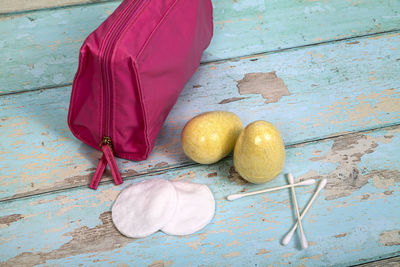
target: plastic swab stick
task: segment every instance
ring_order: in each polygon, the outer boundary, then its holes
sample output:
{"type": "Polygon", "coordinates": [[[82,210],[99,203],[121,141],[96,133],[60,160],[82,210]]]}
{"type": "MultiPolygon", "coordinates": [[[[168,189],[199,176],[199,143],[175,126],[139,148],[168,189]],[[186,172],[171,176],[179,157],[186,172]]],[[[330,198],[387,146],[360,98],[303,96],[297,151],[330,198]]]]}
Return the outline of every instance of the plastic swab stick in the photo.
{"type": "Polygon", "coordinates": [[[310,185],[315,183],[315,180],[313,179],[307,179],[309,180],[304,180],[304,181],[293,184],[276,187],[264,189],[257,191],[245,193],[238,194],[234,194],[227,196],[227,200],[231,201],[247,196],[274,191],[283,189],[291,187],[298,186],[310,185]]]}
{"type": "MultiPolygon", "coordinates": [[[[296,196],[294,187],[291,187],[291,190],[295,205],[296,214],[297,218],[297,221],[299,225],[300,231],[300,235],[301,245],[303,249],[306,249],[308,247],[308,243],[304,233],[301,221],[300,214],[299,210],[296,196]]],[[[294,183],[293,175],[290,173],[287,175],[289,183],[292,184],[294,183]]]]}
{"type": "MultiPolygon", "coordinates": [[[[308,211],[314,201],[318,195],[321,190],[326,186],[327,182],[327,180],[326,179],[322,179],[319,184],[317,189],[303,211],[300,217],[300,219],[304,219],[303,218],[308,211]]],[[[286,246],[290,241],[294,233],[298,226],[298,222],[296,222],[292,227],[291,229],[285,236],[282,240],[282,245],[286,246]]]]}

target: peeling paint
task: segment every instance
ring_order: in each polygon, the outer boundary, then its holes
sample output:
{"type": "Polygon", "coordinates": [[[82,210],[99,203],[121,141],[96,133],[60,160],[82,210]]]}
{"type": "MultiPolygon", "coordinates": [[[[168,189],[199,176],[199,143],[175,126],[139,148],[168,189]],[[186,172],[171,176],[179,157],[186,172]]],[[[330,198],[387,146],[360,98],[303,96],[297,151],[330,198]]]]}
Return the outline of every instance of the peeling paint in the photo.
{"type": "MultiPolygon", "coordinates": [[[[396,170],[373,170],[369,173],[364,175],[361,174],[357,164],[365,154],[369,154],[374,152],[378,146],[378,142],[391,143],[391,138],[366,136],[362,134],[355,134],[350,136],[339,137],[335,139],[330,151],[329,151],[324,155],[310,158],[311,161],[315,161],[328,162],[338,164],[337,168],[334,171],[327,175],[319,176],[321,178],[327,178],[328,182],[325,191],[325,199],[330,200],[351,195],[354,191],[358,191],[362,187],[368,183],[369,179],[372,179],[376,188],[387,188],[392,185],[397,181],[400,181],[400,172],[396,170]]],[[[367,199],[366,195],[363,199],[367,199]]]]}
{"type": "Polygon", "coordinates": [[[394,191],[393,190],[389,191],[388,190],[383,192],[385,193],[383,194],[388,195],[392,195],[394,191]]]}
{"type": "Polygon", "coordinates": [[[168,165],[168,162],[160,162],[154,165],[155,168],[160,168],[168,165]]]}
{"type": "MultiPolygon", "coordinates": [[[[121,174],[122,176],[122,178],[134,176],[136,176],[140,174],[141,173],[133,169],[128,169],[130,170],[125,171],[121,174]]],[[[111,180],[112,178],[111,172],[108,172],[105,174],[108,179],[111,180]]],[[[103,175],[104,177],[104,174],[103,175]]]]}
{"type": "Polygon", "coordinates": [[[64,206],[59,209],[55,214],[57,216],[61,216],[65,213],[71,210],[72,209],[76,208],[80,208],[84,206],[80,205],[67,205],[69,206],[64,206]]]}
{"type": "Polygon", "coordinates": [[[96,194],[95,196],[99,201],[99,203],[96,203],[96,206],[100,206],[104,204],[105,203],[110,203],[109,205],[114,202],[120,191],[115,189],[116,188],[109,188],[111,189],[100,190],[99,194],[96,194]]]}
{"type": "MultiPolygon", "coordinates": [[[[272,55],[253,55],[251,59],[232,61],[220,61],[218,74],[207,69],[210,64],[201,65],[199,74],[204,73],[207,79],[197,77],[188,85],[179,101],[187,104],[173,110],[160,136],[163,144],[157,144],[150,160],[144,163],[138,162],[117,162],[122,172],[133,167],[143,175],[149,172],[148,163],[169,162],[169,166],[178,167],[188,163],[181,150],[178,138],[174,137],[171,143],[165,142],[168,136],[177,136],[178,126],[183,127],[182,118],[192,116],[194,111],[181,108],[188,106],[201,113],[203,108],[222,107],[216,103],[226,98],[250,96],[232,92],[236,84],[235,80],[239,80],[248,72],[266,72],[277,69],[277,74],[282,77],[292,93],[303,92],[281,100],[291,100],[286,107],[293,111],[296,116],[287,119],[285,125],[281,126],[286,134],[285,140],[291,144],[328,136],[333,132],[354,131],[366,128],[374,128],[393,123],[399,119],[395,111],[400,107],[398,103],[399,95],[393,74],[389,66],[397,63],[396,56],[389,58],[391,51],[387,51],[387,40],[378,42],[368,41],[362,44],[349,46],[339,43],[322,48],[315,47],[305,48],[304,52],[312,51],[316,54],[322,54],[326,56],[323,60],[305,58],[301,54],[288,51],[272,55]],[[316,80],[307,82],[295,74],[306,73],[310,62],[319,65],[321,70],[335,67],[342,71],[338,77],[329,75],[315,76],[316,80]],[[353,62],[343,61],[343,65],[333,57],[328,59],[329,51],[348,50],[345,55],[366,61],[363,63],[355,62],[354,68],[348,69],[347,65],[353,62]],[[309,103],[311,108],[316,110],[316,114],[311,116],[301,111],[309,103]],[[382,68],[370,68],[380,55],[382,58],[382,68]],[[367,81],[368,76],[378,77],[373,83],[367,81]],[[380,47],[379,53],[370,50],[377,45],[380,47]],[[276,64],[281,59],[289,68],[276,64]],[[214,91],[214,86],[219,87],[211,98],[209,92],[214,91]],[[198,85],[204,87],[197,90],[190,88],[198,85]],[[346,88],[340,88],[340,82],[346,83],[346,88]],[[217,76],[217,84],[209,83],[217,76]],[[361,54],[365,51],[371,52],[366,57],[361,54]],[[318,103],[317,99],[325,97],[325,101],[318,103]],[[229,66],[237,68],[223,71],[229,66]],[[308,93],[317,96],[310,99],[308,93]],[[350,54],[360,50],[360,54],[350,54]],[[386,109],[390,114],[384,113],[386,109]]],[[[88,185],[92,175],[85,170],[90,166],[96,166],[98,155],[87,154],[87,149],[69,135],[62,116],[66,116],[67,98],[70,88],[58,89],[51,94],[49,89],[35,95],[30,93],[5,97],[1,105],[14,109],[4,114],[16,118],[5,121],[4,125],[13,124],[19,129],[6,127],[6,134],[22,129],[23,135],[13,140],[33,140],[36,153],[31,155],[32,144],[14,146],[0,151],[1,157],[5,159],[20,153],[29,156],[24,160],[12,162],[17,169],[13,174],[15,178],[12,185],[9,178],[0,175],[3,199],[12,198],[74,187],[88,185]],[[59,163],[52,160],[56,153],[70,155],[59,163]],[[23,170],[22,166],[34,162],[39,162],[37,166],[29,165],[35,170],[23,170]],[[22,117],[18,114],[26,114],[27,124],[19,124],[22,117]],[[55,119],[51,117],[53,109],[59,111],[55,119]],[[41,117],[51,121],[40,121],[41,117]],[[70,150],[78,153],[70,154],[70,150]],[[62,140],[61,136],[69,138],[62,140]],[[56,98],[57,94],[63,97],[56,98]]],[[[240,112],[245,120],[258,116],[266,116],[278,122],[282,111],[281,105],[262,105],[263,99],[256,95],[247,99],[225,105],[231,109],[240,112]]],[[[314,72],[319,69],[311,66],[314,72]]],[[[6,169],[7,176],[12,174],[6,169]]],[[[7,168],[7,164],[3,164],[2,168],[7,168]]],[[[107,176],[101,181],[108,181],[107,176]]],[[[393,46],[397,41],[391,40],[393,46]]],[[[321,35],[314,35],[323,38],[321,35]]]]}
{"type": "Polygon", "coordinates": [[[66,196],[60,195],[54,198],[45,199],[41,199],[34,201],[29,202],[30,207],[31,206],[34,206],[49,203],[58,201],[60,205],[68,203],[66,199],[70,199],[66,196]]]}
{"type": "Polygon", "coordinates": [[[208,179],[209,178],[216,177],[218,176],[217,172],[215,172],[207,174],[208,179]]]}
{"type": "Polygon", "coordinates": [[[60,227],[56,227],[47,229],[44,231],[44,234],[48,234],[52,232],[59,232],[69,227],[70,226],[70,222],[67,222],[66,224],[60,227]]]}
{"type": "Polygon", "coordinates": [[[393,34],[380,35],[376,36],[370,37],[367,39],[372,40],[378,40],[384,38],[390,39],[388,38],[394,37],[400,35],[399,33],[395,33],[393,34]]]}
{"type": "Polygon", "coordinates": [[[24,216],[20,214],[11,214],[13,215],[9,215],[1,217],[0,218],[0,225],[5,225],[10,226],[11,223],[15,222],[24,218],[24,216]]]}
{"type": "Polygon", "coordinates": [[[316,255],[304,257],[300,258],[303,260],[319,260],[322,256],[323,258],[324,254],[319,254],[317,255],[316,255]]]}
{"type": "Polygon", "coordinates": [[[398,229],[399,230],[394,230],[382,232],[379,237],[379,242],[385,246],[393,246],[400,245],[400,230],[398,229]]]}
{"type": "Polygon", "coordinates": [[[374,92],[366,95],[363,94],[359,96],[354,100],[347,97],[345,97],[341,100],[335,102],[331,105],[329,107],[333,112],[321,115],[330,123],[336,124],[341,123],[348,121],[353,123],[357,121],[358,122],[365,124],[365,120],[367,117],[371,121],[375,120],[384,112],[391,113],[395,113],[400,111],[400,93],[395,91],[394,88],[389,88],[378,92],[374,92]],[[339,111],[344,109],[346,110],[348,118],[344,120],[343,119],[339,120],[336,118],[339,111]],[[355,106],[353,103],[355,100],[358,102],[355,106]]]}
{"type": "Polygon", "coordinates": [[[278,78],[275,72],[270,72],[266,73],[246,73],[243,79],[237,82],[237,86],[240,94],[261,94],[264,99],[268,99],[264,103],[273,103],[277,102],[284,96],[289,96],[290,92],[281,78],[278,78]]]}
{"type": "Polygon", "coordinates": [[[309,171],[304,174],[300,176],[298,176],[298,180],[301,181],[309,179],[315,179],[320,177],[319,173],[314,170],[310,169],[309,171]]]}
{"type": "Polygon", "coordinates": [[[370,196],[369,194],[364,194],[363,196],[362,194],[361,200],[367,200],[371,197],[370,196]]]}
{"type": "Polygon", "coordinates": [[[194,250],[198,248],[200,246],[201,246],[203,240],[205,240],[207,236],[205,233],[202,233],[198,234],[198,239],[196,241],[190,242],[185,243],[186,245],[190,247],[194,250]]]}
{"type": "Polygon", "coordinates": [[[235,166],[231,166],[229,170],[229,174],[228,177],[230,181],[234,182],[239,185],[241,185],[248,184],[249,182],[242,178],[236,171],[234,167],[235,166]]]}
{"type": "Polygon", "coordinates": [[[236,257],[240,256],[240,252],[236,251],[235,251],[222,255],[224,258],[229,258],[236,257]]]}
{"type": "Polygon", "coordinates": [[[185,180],[183,181],[188,181],[188,182],[194,179],[196,176],[195,172],[191,171],[189,171],[185,173],[171,179],[171,180],[176,181],[185,180]]]}
{"type": "Polygon", "coordinates": [[[226,244],[226,246],[233,246],[238,245],[241,243],[236,239],[234,240],[233,241],[226,244]]]}
{"type": "Polygon", "coordinates": [[[161,260],[156,260],[158,261],[154,261],[149,265],[147,266],[150,267],[162,267],[169,266],[173,264],[173,261],[171,260],[167,261],[161,260]]]}
{"type": "Polygon", "coordinates": [[[255,254],[258,255],[262,255],[273,252],[270,250],[262,249],[258,249],[257,253],[255,254]]]}
{"type": "Polygon", "coordinates": [[[342,234],[338,234],[333,237],[337,238],[341,238],[346,236],[348,234],[346,233],[340,233],[342,234]]]}
{"type": "Polygon", "coordinates": [[[382,171],[375,171],[371,172],[368,176],[368,178],[372,178],[374,186],[379,189],[387,189],[395,184],[395,183],[400,181],[400,171],[395,171],[386,170],[382,171]]]}
{"type": "Polygon", "coordinates": [[[25,252],[20,254],[4,263],[7,266],[31,266],[41,264],[45,264],[47,260],[66,258],[67,257],[81,254],[96,253],[112,250],[123,247],[130,242],[136,240],[128,238],[120,234],[115,228],[112,223],[111,216],[111,212],[105,212],[100,215],[101,224],[92,228],[85,226],[76,229],[72,232],[64,234],[67,236],[71,236],[72,240],[58,248],[49,252],[25,252]]]}
{"type": "Polygon", "coordinates": [[[228,98],[223,100],[218,103],[219,104],[225,104],[238,101],[239,101],[247,98],[245,97],[231,97],[233,98],[228,98]]]}

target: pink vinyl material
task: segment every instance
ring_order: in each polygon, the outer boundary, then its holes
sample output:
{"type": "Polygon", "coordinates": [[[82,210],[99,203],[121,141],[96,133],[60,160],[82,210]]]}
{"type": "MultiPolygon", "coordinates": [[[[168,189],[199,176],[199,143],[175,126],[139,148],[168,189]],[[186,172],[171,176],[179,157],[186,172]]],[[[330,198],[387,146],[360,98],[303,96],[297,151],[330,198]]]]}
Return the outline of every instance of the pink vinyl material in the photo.
{"type": "Polygon", "coordinates": [[[144,160],[149,156],[163,123],[185,85],[199,66],[202,54],[211,41],[213,30],[212,7],[211,0],[125,0],[98,28],[87,37],[80,50],[79,65],[73,84],[68,117],[68,124],[73,134],[81,141],[98,150],[102,150],[104,136],[110,138],[113,155],[130,160],[144,160]]]}

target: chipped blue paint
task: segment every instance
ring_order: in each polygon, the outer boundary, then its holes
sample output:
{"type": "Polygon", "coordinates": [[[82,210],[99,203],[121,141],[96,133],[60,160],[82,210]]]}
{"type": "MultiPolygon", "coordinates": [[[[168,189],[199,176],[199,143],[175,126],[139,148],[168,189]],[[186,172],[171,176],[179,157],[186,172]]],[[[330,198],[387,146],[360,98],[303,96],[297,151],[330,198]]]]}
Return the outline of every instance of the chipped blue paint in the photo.
{"type": "MultiPolygon", "coordinates": [[[[229,58],[334,40],[399,29],[398,16],[400,9],[400,2],[379,0],[354,2],[343,0],[317,2],[313,1],[258,1],[250,0],[237,2],[229,0],[213,0],[215,31],[211,45],[205,52],[203,61],[229,58]]],[[[70,7],[61,9],[31,12],[10,16],[0,17],[0,34],[3,38],[0,42],[0,94],[53,86],[58,86],[71,83],[77,67],[78,57],[78,50],[86,36],[98,26],[117,6],[119,2],[109,2],[90,5],[70,7]]]]}
{"type": "MultiPolygon", "coordinates": [[[[117,161],[124,176],[130,177],[122,186],[116,187],[109,183],[102,184],[97,191],[89,190],[86,185],[99,156],[97,152],[73,138],[65,123],[71,87],[62,85],[70,84],[77,65],[77,51],[85,36],[104,20],[116,6],[117,2],[44,10],[0,17],[0,34],[5,37],[0,42],[0,94],[12,94],[0,97],[0,241],[0,265],[9,260],[8,265],[57,265],[112,266],[127,264],[131,266],[171,266],[209,265],[213,266],[292,265],[318,266],[325,265],[345,266],[399,255],[400,195],[400,150],[400,91],[398,73],[400,69],[399,1],[247,1],[214,0],[215,38],[204,54],[203,62],[242,56],[233,60],[203,64],[186,87],[166,122],[150,159],[142,162],[117,161]],[[244,189],[253,190],[285,184],[283,175],[266,185],[237,184],[235,176],[228,178],[233,161],[229,158],[210,166],[193,165],[181,152],[178,135],[186,121],[198,113],[217,109],[237,112],[245,124],[257,119],[265,119],[274,123],[281,132],[287,145],[296,145],[287,149],[285,172],[293,172],[297,178],[328,177],[328,185],[303,222],[311,247],[301,251],[297,234],[287,248],[278,243],[295,219],[288,190],[251,197],[231,202],[225,201],[224,196],[244,189]],[[156,170],[166,172],[155,176],[165,179],[182,179],[209,185],[217,201],[216,215],[211,224],[199,233],[184,237],[174,237],[159,233],[143,239],[123,239],[110,222],[108,213],[117,194],[125,187],[135,182],[153,177],[156,170]],[[274,71],[284,80],[291,94],[274,103],[266,104],[260,95],[239,95],[235,84],[247,73],[274,71]],[[301,46],[386,31],[391,33],[308,47],[301,46]],[[57,85],[55,89],[18,94],[11,93],[57,85]],[[221,105],[217,103],[233,97],[247,98],[221,105]],[[247,55],[268,51],[272,52],[254,56],[247,55]],[[342,137],[324,139],[352,132],[342,137]],[[358,132],[380,128],[364,134],[358,132]],[[281,50],[289,47],[300,47],[286,51],[281,50]],[[133,178],[138,171],[142,176],[133,178]],[[312,140],[316,142],[297,145],[312,140]]],[[[304,206],[314,189],[315,185],[296,189],[300,206],[304,206]]]]}
{"type": "MultiPolygon", "coordinates": [[[[199,113],[212,110],[226,110],[235,112],[240,116],[244,124],[260,119],[268,120],[275,124],[282,133],[286,145],[299,143],[349,131],[356,131],[398,124],[400,119],[400,91],[398,76],[400,50],[393,50],[392,47],[400,47],[400,34],[384,35],[377,39],[360,38],[357,45],[345,42],[323,45],[233,61],[202,65],[182,93],[159,135],[156,146],[149,160],[140,162],[119,160],[118,164],[125,177],[135,174],[131,170],[141,173],[186,165],[190,163],[181,150],[179,136],[182,128],[188,119],[199,113]],[[260,95],[239,95],[236,84],[246,73],[276,71],[277,75],[283,79],[292,95],[282,97],[279,102],[266,104],[260,95]],[[248,98],[225,104],[217,104],[223,100],[232,97],[248,97],[248,98]]],[[[0,98],[0,122],[2,133],[8,139],[0,139],[0,169],[0,198],[6,198],[18,194],[28,194],[72,186],[87,184],[100,155],[97,151],[82,144],[70,134],[66,121],[69,99],[70,87],[54,89],[17,95],[4,96],[0,98]]]]}
{"type": "MultiPolygon", "coordinates": [[[[11,223],[9,227],[3,227],[0,238],[8,241],[0,243],[0,257],[3,262],[25,252],[25,260],[35,264],[85,264],[114,265],[121,263],[144,266],[159,261],[175,266],[204,265],[218,266],[227,264],[232,266],[276,264],[303,264],[310,266],[354,264],[382,256],[398,256],[399,246],[384,246],[379,239],[380,234],[385,231],[397,229],[400,222],[399,208],[400,188],[398,182],[386,188],[377,188],[373,179],[349,196],[328,200],[326,190],[335,190],[334,188],[326,189],[317,200],[310,213],[304,220],[304,228],[310,243],[309,249],[302,251],[296,234],[287,248],[281,246],[279,242],[294,220],[290,202],[290,190],[285,190],[241,199],[234,202],[228,202],[223,198],[229,194],[245,188],[252,190],[286,184],[282,175],[266,185],[240,185],[227,178],[229,169],[232,163],[230,158],[219,163],[208,166],[199,166],[170,171],[158,177],[165,179],[180,179],[207,184],[215,195],[217,205],[215,218],[207,227],[198,234],[182,237],[167,236],[161,232],[146,238],[118,241],[119,233],[108,223],[99,233],[95,240],[91,240],[95,234],[89,231],[102,223],[98,219],[101,213],[109,211],[116,194],[124,187],[143,179],[126,182],[124,186],[105,185],[94,191],[85,188],[71,189],[67,191],[4,202],[0,204],[0,217],[16,213],[21,214],[27,218],[11,223]],[[72,240],[70,232],[80,228],[82,232],[76,236],[80,241],[71,247],[63,245],[72,240]],[[98,251],[88,251],[88,242],[95,242],[98,251]],[[50,259],[42,263],[35,255],[28,252],[41,253],[43,259],[50,259]],[[218,172],[218,177],[207,178],[207,173],[218,172]],[[107,249],[103,249],[113,241],[117,243],[107,249]],[[383,193],[388,190],[394,191],[389,195],[383,193]],[[368,199],[362,198],[366,194],[370,195],[368,199]]],[[[336,139],[288,149],[284,172],[293,172],[296,177],[304,177],[304,172],[314,168],[319,176],[334,172],[338,164],[315,162],[315,151],[320,151],[320,155],[328,154],[334,150],[333,142],[340,142],[336,139]]],[[[372,153],[361,156],[361,162],[356,165],[361,169],[366,158],[370,156],[375,158],[375,162],[368,162],[364,175],[378,171],[385,171],[384,165],[392,160],[387,155],[399,158],[400,132],[398,127],[392,130],[380,130],[364,135],[378,144],[372,153]],[[387,142],[384,136],[391,136],[387,142]]],[[[300,206],[304,206],[317,186],[313,185],[296,189],[300,206]]],[[[354,144],[355,149],[364,150],[363,144],[354,144]]],[[[399,166],[392,166],[390,170],[400,172],[399,166]]],[[[363,140],[359,135],[355,140],[363,140]]],[[[350,139],[357,135],[348,135],[350,139]]],[[[328,185],[334,180],[328,180],[328,185]]]]}

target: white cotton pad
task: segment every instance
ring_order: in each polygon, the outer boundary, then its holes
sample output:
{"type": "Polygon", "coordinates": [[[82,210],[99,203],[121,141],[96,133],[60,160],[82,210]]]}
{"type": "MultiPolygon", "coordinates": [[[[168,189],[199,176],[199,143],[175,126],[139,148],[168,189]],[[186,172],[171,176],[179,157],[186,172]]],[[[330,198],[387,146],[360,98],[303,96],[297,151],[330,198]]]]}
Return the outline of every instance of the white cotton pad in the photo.
{"type": "Polygon", "coordinates": [[[165,233],[171,235],[186,235],[194,233],[205,227],[213,218],[215,211],[215,201],[212,193],[206,185],[179,181],[171,182],[175,188],[178,196],[178,204],[174,215],[167,225],[160,229],[165,233]]]}
{"type": "Polygon", "coordinates": [[[118,196],[112,208],[112,219],[117,229],[124,235],[128,237],[137,238],[145,237],[159,230],[167,224],[174,215],[177,204],[177,194],[175,188],[169,181],[160,179],[150,179],[132,185],[123,190],[118,196]]]}

